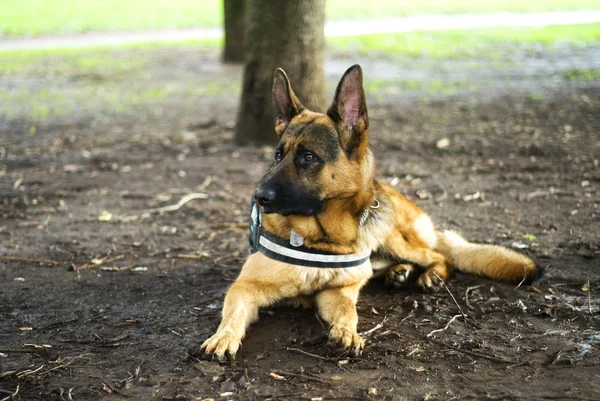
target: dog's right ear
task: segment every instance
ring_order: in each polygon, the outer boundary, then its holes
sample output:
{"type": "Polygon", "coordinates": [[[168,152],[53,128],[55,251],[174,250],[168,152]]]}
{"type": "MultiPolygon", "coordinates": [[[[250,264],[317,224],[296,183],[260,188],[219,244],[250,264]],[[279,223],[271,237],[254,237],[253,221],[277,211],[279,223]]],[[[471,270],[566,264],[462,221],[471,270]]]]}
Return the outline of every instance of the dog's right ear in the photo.
{"type": "Polygon", "coordinates": [[[274,73],[272,92],[273,98],[273,102],[275,109],[276,119],[275,130],[278,136],[281,136],[293,118],[304,110],[304,108],[293,92],[288,78],[282,68],[277,68],[274,73]]]}
{"type": "Polygon", "coordinates": [[[346,151],[352,152],[358,149],[360,155],[366,151],[367,141],[367,131],[369,124],[365,94],[363,86],[362,70],[359,65],[354,65],[347,70],[341,79],[337,87],[333,101],[326,114],[341,128],[340,137],[342,145],[346,151]]]}

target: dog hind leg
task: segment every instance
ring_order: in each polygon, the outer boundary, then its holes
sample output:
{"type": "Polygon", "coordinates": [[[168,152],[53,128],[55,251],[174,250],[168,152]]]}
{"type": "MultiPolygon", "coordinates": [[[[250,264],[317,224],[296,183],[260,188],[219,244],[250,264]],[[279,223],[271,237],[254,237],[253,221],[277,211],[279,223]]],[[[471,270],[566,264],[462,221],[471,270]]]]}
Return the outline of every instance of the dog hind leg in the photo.
{"type": "Polygon", "coordinates": [[[422,290],[429,293],[436,292],[442,288],[442,281],[446,280],[451,276],[453,269],[446,262],[445,256],[429,248],[420,246],[416,246],[405,240],[403,236],[394,236],[387,240],[385,244],[386,252],[398,259],[411,262],[424,268],[426,270],[417,278],[417,283],[422,290]]]}

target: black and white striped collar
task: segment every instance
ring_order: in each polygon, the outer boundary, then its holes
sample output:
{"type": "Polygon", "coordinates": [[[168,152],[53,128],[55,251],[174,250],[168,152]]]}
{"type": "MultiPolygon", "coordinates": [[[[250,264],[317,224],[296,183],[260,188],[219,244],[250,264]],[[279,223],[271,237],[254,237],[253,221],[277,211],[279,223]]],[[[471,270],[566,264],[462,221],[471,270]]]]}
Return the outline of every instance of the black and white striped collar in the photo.
{"type": "MultiPolygon", "coordinates": [[[[289,241],[278,237],[264,230],[262,223],[262,214],[254,199],[251,204],[250,223],[250,231],[249,240],[252,253],[259,251],[269,258],[290,264],[318,268],[347,268],[359,266],[366,262],[369,258],[371,254],[370,250],[360,253],[341,255],[309,248],[303,245],[303,238],[292,229],[291,237],[289,241]]],[[[369,217],[370,209],[375,209],[379,207],[379,203],[376,200],[376,204],[365,210],[359,221],[359,228],[363,226],[369,217]]]]}

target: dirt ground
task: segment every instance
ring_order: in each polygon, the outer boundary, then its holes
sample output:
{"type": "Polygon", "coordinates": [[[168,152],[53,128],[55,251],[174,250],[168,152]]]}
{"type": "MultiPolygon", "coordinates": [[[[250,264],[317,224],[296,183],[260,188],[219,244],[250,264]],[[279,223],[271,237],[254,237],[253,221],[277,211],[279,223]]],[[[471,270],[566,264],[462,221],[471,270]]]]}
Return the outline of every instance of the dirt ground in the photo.
{"type": "MultiPolygon", "coordinates": [[[[194,354],[199,344],[216,330],[224,295],[247,254],[247,208],[254,186],[272,157],[273,148],[238,148],[231,143],[237,98],[231,94],[208,95],[193,103],[161,100],[159,114],[137,109],[122,113],[74,113],[39,124],[35,135],[25,135],[30,123],[24,116],[0,121],[0,400],[265,400],[364,400],[516,400],[600,400],[600,80],[558,81],[556,72],[518,76],[519,65],[512,64],[507,75],[489,76],[473,91],[434,96],[388,90],[369,97],[372,147],[377,157],[379,175],[427,210],[440,227],[458,230],[471,240],[517,248],[545,267],[545,277],[535,286],[519,288],[460,273],[448,282],[448,290],[429,296],[412,289],[392,292],[373,280],[358,299],[359,328],[368,343],[364,356],[350,360],[325,347],[327,330],[311,310],[276,308],[261,311],[260,321],[250,329],[236,365],[199,360],[194,354]],[[174,204],[191,192],[206,194],[175,211],[157,213],[156,208],[174,204]]],[[[220,67],[217,53],[197,54],[175,50],[151,56],[155,85],[195,75],[195,85],[240,80],[240,67],[220,67]]],[[[328,84],[331,88],[345,67],[356,61],[339,54],[328,62],[328,84]]],[[[387,71],[384,64],[366,61],[365,80],[370,81],[369,71],[387,71]]],[[[28,80],[25,84],[41,88],[50,84],[47,78],[28,80]]],[[[80,81],[66,79],[60,84],[67,89],[80,81]]],[[[2,76],[0,82],[3,88],[10,86],[10,77],[2,76]]],[[[429,71],[439,74],[432,60],[429,71]]]]}

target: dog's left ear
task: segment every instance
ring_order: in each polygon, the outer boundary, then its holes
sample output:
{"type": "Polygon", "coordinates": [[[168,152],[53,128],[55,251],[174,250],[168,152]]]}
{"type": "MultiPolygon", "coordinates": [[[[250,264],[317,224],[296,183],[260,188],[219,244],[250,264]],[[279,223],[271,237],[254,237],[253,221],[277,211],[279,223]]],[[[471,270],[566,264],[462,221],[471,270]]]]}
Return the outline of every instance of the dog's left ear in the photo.
{"type": "Polygon", "coordinates": [[[273,102],[275,109],[276,118],[275,129],[278,136],[281,136],[293,118],[304,110],[304,108],[292,90],[291,85],[287,76],[283,69],[277,68],[274,73],[272,90],[273,102]]]}
{"type": "Polygon", "coordinates": [[[345,73],[338,84],[332,104],[326,114],[335,121],[341,129],[342,134],[342,144],[347,151],[351,151],[357,148],[362,143],[366,141],[366,133],[369,123],[365,96],[362,79],[362,69],[358,64],[349,68],[345,73]]]}

